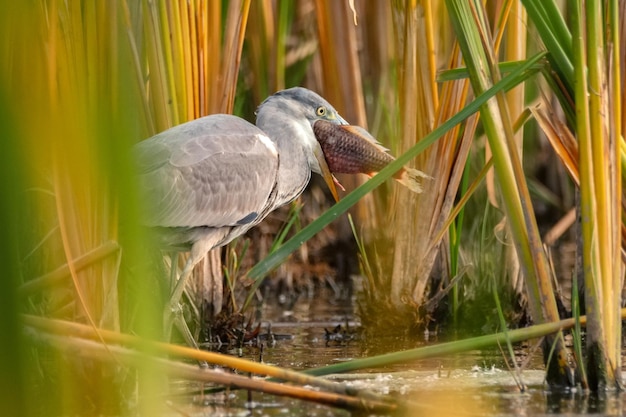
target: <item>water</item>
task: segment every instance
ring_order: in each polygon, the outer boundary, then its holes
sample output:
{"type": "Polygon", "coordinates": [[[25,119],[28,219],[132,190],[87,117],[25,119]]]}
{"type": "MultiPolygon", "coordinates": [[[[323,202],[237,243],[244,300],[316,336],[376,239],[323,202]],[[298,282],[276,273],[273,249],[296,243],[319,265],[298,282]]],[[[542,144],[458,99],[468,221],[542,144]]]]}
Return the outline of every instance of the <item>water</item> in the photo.
{"type": "MultiPolygon", "coordinates": [[[[461,354],[395,365],[387,368],[332,376],[328,378],[381,394],[400,398],[411,403],[411,409],[403,415],[456,416],[506,416],[579,415],[622,416],[626,411],[626,394],[608,394],[598,397],[576,390],[566,393],[549,392],[544,384],[544,374],[540,352],[535,352],[529,358],[520,378],[526,388],[522,391],[498,349],[483,351],[474,351],[461,354]]],[[[329,303],[316,298],[301,300],[288,311],[275,305],[264,308],[262,323],[266,326],[271,321],[272,331],[279,337],[275,344],[264,346],[262,351],[257,347],[246,347],[240,352],[244,358],[259,361],[261,354],[265,363],[298,370],[308,369],[392,351],[416,347],[426,342],[401,340],[391,338],[367,341],[357,339],[339,342],[326,340],[325,334],[338,324],[357,326],[351,306],[329,303]]],[[[242,391],[233,391],[215,396],[189,395],[176,400],[176,408],[191,416],[351,416],[350,412],[298,400],[242,391]]],[[[528,354],[530,346],[517,353],[528,354]]]]}

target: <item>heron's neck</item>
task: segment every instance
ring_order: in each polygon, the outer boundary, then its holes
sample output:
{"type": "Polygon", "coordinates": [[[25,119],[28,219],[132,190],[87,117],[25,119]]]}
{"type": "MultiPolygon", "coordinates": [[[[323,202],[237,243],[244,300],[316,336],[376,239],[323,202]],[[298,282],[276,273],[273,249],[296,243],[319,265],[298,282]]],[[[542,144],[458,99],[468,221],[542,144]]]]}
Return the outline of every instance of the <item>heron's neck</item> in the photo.
{"type": "Polygon", "coordinates": [[[300,195],[308,184],[311,175],[310,156],[311,152],[306,144],[307,126],[284,118],[273,118],[269,122],[264,118],[259,118],[256,125],[267,134],[272,141],[276,144],[279,156],[279,168],[277,180],[277,199],[274,206],[278,207],[292,201],[300,195]]]}

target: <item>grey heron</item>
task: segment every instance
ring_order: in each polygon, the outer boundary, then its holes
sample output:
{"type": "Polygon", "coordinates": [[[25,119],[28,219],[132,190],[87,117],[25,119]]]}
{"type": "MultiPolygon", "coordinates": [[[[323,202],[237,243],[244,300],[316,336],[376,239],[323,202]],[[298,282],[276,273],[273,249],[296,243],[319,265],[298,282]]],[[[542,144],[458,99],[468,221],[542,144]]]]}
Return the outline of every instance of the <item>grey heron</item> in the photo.
{"type": "MultiPolygon", "coordinates": [[[[315,131],[316,122],[324,122],[317,129],[326,141],[336,136],[340,139],[352,136],[354,141],[374,139],[364,130],[331,130],[333,126],[349,125],[328,102],[317,94],[305,88],[296,87],[278,92],[266,99],[258,108],[256,114],[256,126],[238,117],[222,114],[206,116],[174,127],[135,145],[140,189],[148,211],[144,220],[146,226],[157,228],[168,246],[190,245],[190,254],[171,295],[164,317],[166,331],[168,335],[173,313],[179,310],[179,304],[185,285],[195,266],[210,250],[228,243],[262,221],[271,211],[294,200],[302,193],[309,182],[312,171],[322,175],[337,200],[335,180],[330,171],[315,131]]],[[[337,154],[331,156],[338,172],[345,170],[341,162],[345,156],[337,154]]],[[[365,172],[365,168],[351,168],[350,172],[365,172]]],[[[327,147],[327,154],[335,152],[333,147],[327,147]]]]}

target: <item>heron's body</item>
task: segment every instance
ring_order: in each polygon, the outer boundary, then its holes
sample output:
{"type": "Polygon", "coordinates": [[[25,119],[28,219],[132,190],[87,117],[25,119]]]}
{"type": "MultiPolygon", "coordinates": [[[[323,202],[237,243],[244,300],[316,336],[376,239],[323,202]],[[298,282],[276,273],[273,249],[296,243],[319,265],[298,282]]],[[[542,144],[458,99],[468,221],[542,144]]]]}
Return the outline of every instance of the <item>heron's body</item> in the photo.
{"type": "MultiPolygon", "coordinates": [[[[209,250],[226,244],[260,222],[273,210],[297,198],[307,186],[312,172],[322,174],[336,199],[335,183],[314,128],[317,121],[325,121],[317,130],[323,137],[325,144],[332,143],[333,138],[353,141],[371,141],[363,130],[331,129],[332,125],[348,125],[327,101],[312,91],[297,87],[281,91],[267,98],[258,108],[256,126],[238,117],[220,114],[208,116],[174,127],[138,144],[135,149],[138,165],[138,175],[144,204],[146,208],[145,224],[160,231],[166,245],[170,247],[191,246],[190,255],[172,295],[165,316],[167,330],[171,321],[172,311],[176,311],[186,281],[195,266],[209,250]]],[[[360,163],[358,158],[372,158],[361,151],[363,146],[334,146],[327,146],[326,151],[338,170],[344,169],[347,161],[356,162],[359,167],[355,172],[363,172],[371,163],[360,163]]],[[[219,297],[213,301],[214,312],[221,310],[221,282],[214,282],[213,294],[219,297]]]]}
{"type": "MultiPolygon", "coordinates": [[[[246,121],[235,116],[219,114],[204,117],[169,129],[137,145],[136,150],[139,162],[141,188],[145,194],[147,210],[145,225],[159,228],[165,244],[173,247],[208,239],[212,241],[214,247],[224,245],[258,223],[271,211],[279,205],[277,181],[280,167],[277,145],[260,129],[246,121]]],[[[301,181],[305,186],[308,179],[303,176],[301,181]]]]}
{"type": "MultiPolygon", "coordinates": [[[[226,244],[260,222],[273,210],[297,198],[308,184],[312,171],[323,174],[334,192],[332,177],[325,162],[321,148],[314,135],[312,125],[317,120],[322,119],[341,124],[346,123],[331,105],[317,94],[302,88],[295,88],[279,92],[265,100],[258,108],[256,126],[238,117],[221,114],[208,116],[179,125],[137,144],[135,148],[141,197],[146,208],[145,225],[158,229],[166,247],[191,247],[190,255],[172,295],[168,316],[172,309],[176,310],[185,282],[195,266],[209,250],[226,244]]],[[[221,309],[221,294],[213,302],[214,313],[221,309]]],[[[221,283],[215,282],[214,294],[221,293],[221,283]]]]}
{"type": "Polygon", "coordinates": [[[300,87],[280,92],[269,98],[259,107],[256,126],[236,116],[221,114],[207,116],[174,127],[138,144],[135,149],[138,162],[140,187],[148,211],[144,222],[147,226],[159,228],[167,246],[179,246],[188,243],[203,251],[226,244],[260,222],[273,210],[297,198],[308,184],[312,171],[322,172],[312,149],[319,146],[314,136],[311,121],[305,117],[307,112],[315,117],[315,110],[321,106],[328,109],[329,118],[345,123],[325,100],[308,90],[300,87]],[[286,107],[283,98],[303,100],[302,108],[286,107]]]}

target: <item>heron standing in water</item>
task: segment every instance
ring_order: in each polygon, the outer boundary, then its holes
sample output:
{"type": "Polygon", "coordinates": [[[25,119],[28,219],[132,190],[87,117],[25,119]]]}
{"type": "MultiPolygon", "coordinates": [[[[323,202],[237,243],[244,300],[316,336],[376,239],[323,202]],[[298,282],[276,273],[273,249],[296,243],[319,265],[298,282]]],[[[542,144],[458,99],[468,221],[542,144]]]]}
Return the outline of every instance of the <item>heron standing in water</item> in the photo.
{"type": "MultiPolygon", "coordinates": [[[[164,322],[167,338],[174,316],[182,317],[179,304],[187,281],[196,265],[210,250],[225,245],[262,221],[270,212],[296,199],[305,189],[313,172],[322,175],[334,197],[338,199],[332,172],[362,173],[373,174],[394,159],[363,129],[349,125],[328,102],[317,94],[304,88],[297,87],[277,92],[266,99],[256,110],[256,126],[236,116],[221,114],[207,116],[174,127],[136,145],[135,150],[138,163],[140,189],[148,211],[144,219],[145,226],[156,228],[167,246],[190,248],[190,253],[171,295],[164,314],[164,322]]],[[[406,168],[401,170],[395,178],[418,192],[420,172],[406,168]]],[[[218,304],[213,309],[222,309],[218,304]]]]}

